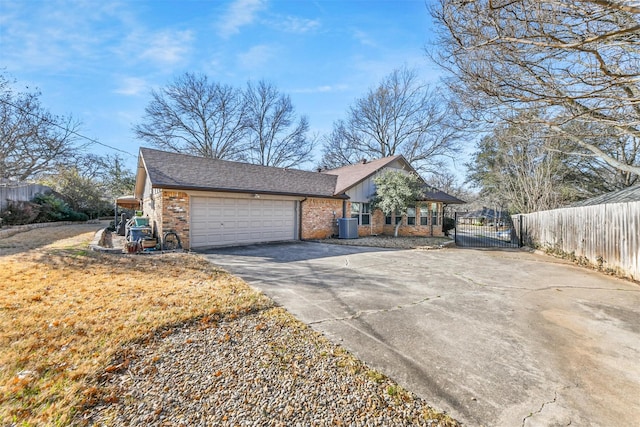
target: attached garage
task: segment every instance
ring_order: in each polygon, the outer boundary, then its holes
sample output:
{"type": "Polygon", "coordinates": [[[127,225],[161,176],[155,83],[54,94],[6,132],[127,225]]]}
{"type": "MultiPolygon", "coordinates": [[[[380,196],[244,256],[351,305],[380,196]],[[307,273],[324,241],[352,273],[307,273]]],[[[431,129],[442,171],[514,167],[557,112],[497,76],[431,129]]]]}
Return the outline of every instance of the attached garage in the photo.
{"type": "Polygon", "coordinates": [[[141,202],[143,213],[148,218],[154,234],[160,240],[168,233],[175,233],[184,249],[202,249],[212,247],[228,246],[329,237],[336,232],[336,218],[345,212],[347,196],[343,194],[335,194],[337,176],[282,167],[274,167],[140,148],[134,196],[141,202]]]}
{"type": "Polygon", "coordinates": [[[297,201],[289,199],[247,197],[243,198],[192,196],[190,210],[191,214],[190,235],[191,247],[196,248],[294,240],[298,238],[298,228],[297,201]]]}

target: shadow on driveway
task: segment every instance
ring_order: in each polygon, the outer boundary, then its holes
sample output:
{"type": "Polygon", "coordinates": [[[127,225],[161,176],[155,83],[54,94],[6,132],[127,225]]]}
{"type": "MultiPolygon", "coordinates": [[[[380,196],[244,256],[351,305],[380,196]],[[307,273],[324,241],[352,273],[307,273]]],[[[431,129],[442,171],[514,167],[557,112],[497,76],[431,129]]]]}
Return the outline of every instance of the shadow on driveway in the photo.
{"type": "Polygon", "coordinates": [[[356,356],[467,425],[524,426],[576,425],[589,426],[636,425],[640,415],[640,316],[640,287],[632,283],[602,275],[554,259],[520,251],[450,250],[394,250],[302,242],[210,250],[204,254],[210,261],[245,279],[306,323],[353,352],[356,356]]]}

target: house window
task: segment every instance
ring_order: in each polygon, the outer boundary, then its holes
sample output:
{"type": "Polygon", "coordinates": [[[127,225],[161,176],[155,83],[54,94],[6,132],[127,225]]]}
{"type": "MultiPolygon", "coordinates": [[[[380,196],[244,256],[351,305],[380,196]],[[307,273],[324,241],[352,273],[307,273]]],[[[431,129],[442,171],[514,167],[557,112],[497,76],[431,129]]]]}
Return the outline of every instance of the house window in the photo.
{"type": "Polygon", "coordinates": [[[370,203],[351,202],[351,218],[355,218],[358,219],[358,225],[370,225],[370,203]]]}
{"type": "Polygon", "coordinates": [[[427,204],[424,204],[420,206],[420,225],[425,226],[429,225],[428,224],[429,216],[430,215],[429,208],[427,204]]]}
{"type": "Polygon", "coordinates": [[[368,225],[371,223],[371,219],[370,204],[368,203],[362,203],[361,206],[361,224],[364,225],[368,225]]]}
{"type": "Polygon", "coordinates": [[[431,204],[432,212],[432,225],[440,225],[439,222],[439,216],[438,205],[437,203],[433,203],[431,204]]]}
{"type": "Polygon", "coordinates": [[[402,217],[399,212],[396,211],[393,215],[394,216],[390,215],[385,216],[385,224],[388,225],[392,225],[401,223],[402,217]],[[392,219],[395,218],[395,221],[392,219]]]}
{"type": "Polygon", "coordinates": [[[416,208],[417,207],[413,206],[407,208],[407,225],[415,225],[416,223],[416,208]]]}
{"type": "Polygon", "coordinates": [[[351,205],[351,218],[355,218],[358,219],[358,224],[360,224],[360,204],[356,202],[352,202],[351,205]]]}

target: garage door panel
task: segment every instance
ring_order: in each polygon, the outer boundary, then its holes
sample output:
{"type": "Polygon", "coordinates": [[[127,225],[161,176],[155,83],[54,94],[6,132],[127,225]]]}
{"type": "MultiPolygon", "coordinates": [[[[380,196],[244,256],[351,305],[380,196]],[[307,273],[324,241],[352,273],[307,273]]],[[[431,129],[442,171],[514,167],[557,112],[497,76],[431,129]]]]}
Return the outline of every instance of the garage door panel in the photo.
{"type": "Polygon", "coordinates": [[[202,247],[290,240],[296,239],[295,231],[296,227],[295,202],[286,200],[242,199],[203,197],[192,197],[191,214],[191,247],[202,247]]]}

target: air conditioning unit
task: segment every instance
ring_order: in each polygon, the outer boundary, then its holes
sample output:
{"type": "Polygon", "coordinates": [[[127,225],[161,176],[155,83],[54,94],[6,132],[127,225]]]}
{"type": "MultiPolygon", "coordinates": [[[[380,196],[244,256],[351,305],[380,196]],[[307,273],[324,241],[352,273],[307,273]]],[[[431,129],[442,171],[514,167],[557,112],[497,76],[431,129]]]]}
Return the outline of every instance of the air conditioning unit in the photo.
{"type": "Polygon", "coordinates": [[[358,238],[358,222],[357,218],[338,218],[339,238],[342,239],[354,239],[358,238]]]}

